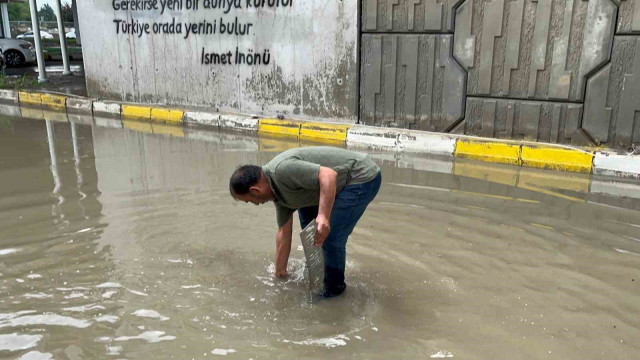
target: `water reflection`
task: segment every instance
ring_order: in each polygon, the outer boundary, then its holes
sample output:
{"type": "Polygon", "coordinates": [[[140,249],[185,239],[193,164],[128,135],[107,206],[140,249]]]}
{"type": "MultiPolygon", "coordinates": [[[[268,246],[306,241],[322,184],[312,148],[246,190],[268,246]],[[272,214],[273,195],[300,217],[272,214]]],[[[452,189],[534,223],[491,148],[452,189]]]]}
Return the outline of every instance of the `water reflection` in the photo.
{"type": "Polygon", "coordinates": [[[0,353],[8,351],[16,355],[25,350],[25,356],[49,356],[74,351],[87,357],[92,353],[101,353],[101,349],[92,346],[91,334],[79,330],[94,324],[93,311],[73,311],[101,298],[92,285],[108,277],[112,265],[108,260],[108,252],[97,251],[96,242],[106,224],[101,221],[101,205],[98,199],[97,183],[90,129],[75,129],[72,134],[69,125],[47,121],[12,121],[10,129],[0,129],[0,140],[8,151],[0,153],[0,182],[4,191],[0,191],[0,279],[0,331],[4,340],[0,353]],[[81,350],[73,343],[86,343],[81,350]],[[46,334],[46,342],[41,342],[42,333],[46,334]]]}

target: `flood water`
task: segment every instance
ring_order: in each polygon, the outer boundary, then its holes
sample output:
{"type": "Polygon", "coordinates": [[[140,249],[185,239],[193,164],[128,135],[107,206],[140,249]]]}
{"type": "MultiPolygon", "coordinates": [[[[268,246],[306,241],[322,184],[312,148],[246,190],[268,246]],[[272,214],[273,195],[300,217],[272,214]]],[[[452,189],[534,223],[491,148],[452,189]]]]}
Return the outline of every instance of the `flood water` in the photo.
{"type": "Polygon", "coordinates": [[[640,206],[637,181],[616,186],[609,179],[476,163],[372,153],[383,170],[383,186],[348,242],[347,292],[337,299],[309,301],[296,220],[288,280],[272,277],[276,230],[274,205],[255,206],[232,201],[228,189],[228,177],[238,164],[249,163],[264,164],[285,148],[299,144],[233,134],[125,123],[126,129],[34,120],[5,118],[0,121],[0,358],[49,359],[430,359],[636,359],[640,353],[640,206]],[[597,191],[605,187],[621,189],[617,196],[597,191]]]}

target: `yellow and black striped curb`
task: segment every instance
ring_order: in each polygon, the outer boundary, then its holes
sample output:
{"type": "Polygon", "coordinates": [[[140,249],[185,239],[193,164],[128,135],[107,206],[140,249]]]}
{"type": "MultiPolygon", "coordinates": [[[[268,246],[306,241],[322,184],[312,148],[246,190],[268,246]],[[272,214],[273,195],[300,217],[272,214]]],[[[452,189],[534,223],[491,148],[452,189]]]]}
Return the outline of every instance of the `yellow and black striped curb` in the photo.
{"type": "MultiPolygon", "coordinates": [[[[267,118],[201,111],[189,111],[176,108],[96,100],[87,98],[40,92],[0,90],[0,101],[45,109],[49,111],[117,118],[121,120],[122,126],[136,131],[153,132],[179,136],[183,133],[176,126],[199,126],[255,132],[259,134],[296,140],[319,142],[351,147],[413,153],[431,154],[473,159],[482,161],[545,169],[640,178],[640,156],[619,155],[608,151],[594,151],[561,145],[490,139],[420,131],[340,123],[316,122],[276,118],[267,118]]],[[[22,115],[28,115],[31,109],[23,108],[22,115]]]]}

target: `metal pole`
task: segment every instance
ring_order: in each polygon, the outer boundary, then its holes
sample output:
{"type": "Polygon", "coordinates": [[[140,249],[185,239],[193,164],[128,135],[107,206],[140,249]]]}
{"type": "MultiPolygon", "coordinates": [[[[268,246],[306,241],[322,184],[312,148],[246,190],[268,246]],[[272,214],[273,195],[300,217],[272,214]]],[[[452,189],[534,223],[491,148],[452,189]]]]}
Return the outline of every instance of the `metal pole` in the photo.
{"type": "Polygon", "coordinates": [[[11,38],[11,31],[8,14],[8,4],[6,3],[2,3],[1,6],[1,11],[3,27],[3,34],[5,38],[11,38]]]}
{"type": "Polygon", "coordinates": [[[64,28],[62,14],[61,0],[56,0],[56,11],[58,28],[63,64],[64,68],[63,75],[70,75],[72,74],[70,70],[69,63],[69,59],[67,53],[66,34],[64,28]]]}
{"type": "Polygon", "coordinates": [[[37,12],[37,5],[36,0],[29,0],[32,25],[33,32],[37,58],[38,66],[39,71],[38,82],[41,83],[47,82],[45,66],[41,43],[40,29],[37,12]]]}

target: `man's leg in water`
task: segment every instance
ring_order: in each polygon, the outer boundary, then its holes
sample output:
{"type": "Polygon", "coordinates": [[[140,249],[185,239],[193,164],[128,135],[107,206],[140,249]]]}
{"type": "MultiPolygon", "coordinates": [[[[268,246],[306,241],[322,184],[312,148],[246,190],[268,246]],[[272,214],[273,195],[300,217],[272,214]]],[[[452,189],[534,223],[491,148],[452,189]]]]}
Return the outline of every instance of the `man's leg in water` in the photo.
{"type": "MultiPolygon", "coordinates": [[[[349,236],[368,205],[376,196],[381,184],[381,178],[379,174],[375,179],[367,183],[347,186],[336,196],[332,210],[330,222],[331,230],[323,245],[323,251],[325,266],[325,296],[337,296],[345,290],[344,276],[346,259],[346,244],[349,236]]],[[[317,216],[318,206],[299,209],[300,224],[303,228],[317,216]]]]}

